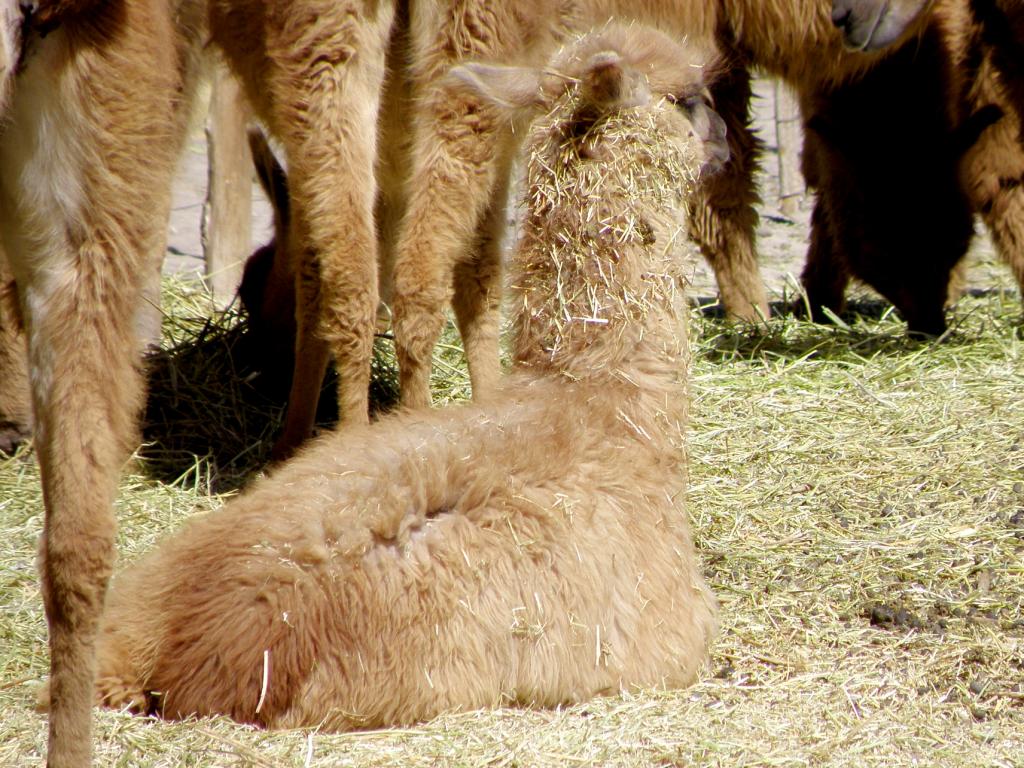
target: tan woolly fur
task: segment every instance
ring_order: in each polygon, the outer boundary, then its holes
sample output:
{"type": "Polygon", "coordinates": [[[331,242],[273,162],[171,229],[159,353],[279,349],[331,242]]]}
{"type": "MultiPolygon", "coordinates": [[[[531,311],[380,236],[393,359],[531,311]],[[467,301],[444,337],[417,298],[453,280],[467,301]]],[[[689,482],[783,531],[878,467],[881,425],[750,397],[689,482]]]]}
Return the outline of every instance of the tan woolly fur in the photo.
{"type": "Polygon", "coordinates": [[[98,691],[105,704],[174,718],[218,713],[269,727],[317,726],[333,730],[411,723],[448,711],[505,705],[551,706],[638,687],[688,685],[698,672],[716,628],[716,605],[699,571],[685,508],[688,341],[685,285],[696,251],[686,237],[685,207],[703,163],[721,159],[722,126],[702,102],[702,58],[648,28],[614,26],[571,43],[544,70],[469,68],[455,76],[466,87],[527,77],[532,105],[545,113],[529,132],[522,236],[515,253],[516,365],[491,402],[396,415],[320,439],[234,502],[193,521],[115,579],[98,646],[98,691]]]}

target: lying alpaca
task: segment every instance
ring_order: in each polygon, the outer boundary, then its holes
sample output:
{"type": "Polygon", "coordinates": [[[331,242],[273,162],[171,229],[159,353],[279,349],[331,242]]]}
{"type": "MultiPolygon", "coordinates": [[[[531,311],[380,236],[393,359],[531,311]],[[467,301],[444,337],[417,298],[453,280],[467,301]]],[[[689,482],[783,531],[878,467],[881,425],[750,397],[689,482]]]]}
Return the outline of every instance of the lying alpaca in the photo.
{"type": "Polygon", "coordinates": [[[98,692],[104,704],[176,718],[219,713],[270,727],[314,726],[345,729],[414,722],[448,711],[506,704],[555,705],[636,686],[681,686],[692,682],[716,629],[716,605],[699,572],[684,507],[687,342],[683,271],[696,249],[686,240],[685,206],[704,162],[724,160],[724,128],[702,101],[702,58],[651,29],[612,26],[566,47],[543,71],[467,65],[452,74],[461,84],[518,109],[536,105],[548,112],[530,131],[523,232],[516,254],[516,368],[490,403],[398,415],[321,439],[241,498],[195,521],[114,580],[98,646],[98,692]]]}

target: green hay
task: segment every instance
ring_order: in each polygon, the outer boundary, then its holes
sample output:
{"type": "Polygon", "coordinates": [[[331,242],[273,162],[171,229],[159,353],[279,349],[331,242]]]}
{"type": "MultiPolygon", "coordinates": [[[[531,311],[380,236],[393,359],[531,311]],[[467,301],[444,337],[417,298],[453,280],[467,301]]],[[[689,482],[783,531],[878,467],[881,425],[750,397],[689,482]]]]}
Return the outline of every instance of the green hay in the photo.
{"type": "MultiPolygon", "coordinates": [[[[907,341],[898,318],[866,309],[843,316],[847,327],[816,326],[789,318],[773,319],[766,334],[748,334],[700,311],[694,312],[690,509],[707,579],[721,602],[723,627],[704,678],[688,691],[628,693],[557,711],[506,710],[452,714],[414,728],[347,734],[257,732],[222,719],[170,724],[108,711],[95,713],[97,766],[655,766],[1020,766],[1024,750],[1024,365],[1019,298],[995,292],[968,298],[956,308],[951,339],[936,344],[907,341]]],[[[34,564],[42,507],[34,458],[30,448],[0,464],[0,766],[39,766],[45,744],[46,720],[32,710],[34,689],[46,674],[45,628],[34,564]]],[[[132,559],[189,515],[221,504],[200,481],[166,485],[143,472],[126,475],[118,504],[121,560],[132,559]]],[[[458,344],[449,336],[434,375],[444,379],[454,365],[460,374],[443,398],[460,399],[467,392],[458,344]]]]}

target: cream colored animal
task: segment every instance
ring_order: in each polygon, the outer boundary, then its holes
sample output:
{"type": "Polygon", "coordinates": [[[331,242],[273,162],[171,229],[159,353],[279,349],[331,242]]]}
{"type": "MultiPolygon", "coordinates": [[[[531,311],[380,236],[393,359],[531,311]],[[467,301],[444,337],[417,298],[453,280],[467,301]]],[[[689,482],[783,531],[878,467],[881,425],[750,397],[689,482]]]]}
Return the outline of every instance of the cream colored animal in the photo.
{"type": "Polygon", "coordinates": [[[98,690],[104,704],[176,718],[217,713],[269,727],[315,726],[333,730],[411,723],[448,711],[505,705],[552,706],[640,686],[682,687],[693,680],[716,629],[715,602],[700,574],[685,510],[688,342],[684,277],[696,253],[686,238],[686,207],[704,162],[721,162],[724,143],[720,121],[702,103],[704,55],[647,28],[612,26],[569,45],[543,71],[473,66],[455,72],[456,87],[477,89],[518,108],[539,108],[543,115],[529,132],[522,235],[514,257],[515,369],[490,402],[394,416],[324,437],[223,509],[196,519],[114,580],[98,646],[98,690]]]}

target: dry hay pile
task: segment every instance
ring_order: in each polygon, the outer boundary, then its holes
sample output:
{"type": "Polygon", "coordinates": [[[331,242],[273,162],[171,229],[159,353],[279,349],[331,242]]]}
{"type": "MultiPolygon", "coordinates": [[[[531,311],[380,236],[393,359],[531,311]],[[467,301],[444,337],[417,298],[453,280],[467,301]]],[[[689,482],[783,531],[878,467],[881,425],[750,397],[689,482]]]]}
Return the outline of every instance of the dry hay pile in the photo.
{"type": "MultiPolygon", "coordinates": [[[[162,348],[146,356],[148,395],[142,422],[144,444],[138,456],[145,462],[145,472],[166,482],[197,483],[215,492],[234,489],[267,463],[272,442],[282,424],[290,381],[292,362],[265,358],[260,340],[250,334],[245,316],[232,307],[223,312],[212,312],[207,294],[184,282],[169,277],[164,287],[165,302],[170,304],[165,321],[162,348]]],[[[372,364],[371,407],[376,413],[396,406],[398,398],[397,366],[391,345],[378,338],[372,364]]],[[[328,428],[337,421],[336,375],[332,367],[324,381],[316,420],[319,428],[328,428]]]]}
{"type": "MultiPolygon", "coordinates": [[[[774,320],[765,336],[740,336],[720,321],[695,311],[689,507],[708,580],[722,603],[722,631],[703,679],[686,692],[631,692],[558,711],[507,710],[453,714],[411,729],[335,735],[304,731],[265,734],[221,719],[173,724],[97,711],[97,764],[135,766],[560,766],[575,765],[852,766],[1020,766],[1024,749],[1024,348],[1016,296],[992,292],[960,303],[949,339],[932,345],[909,342],[895,317],[849,319],[846,327],[822,328],[786,318],[774,320]]],[[[47,669],[45,631],[34,561],[42,508],[34,456],[28,450],[0,463],[0,748],[0,766],[39,766],[45,744],[46,722],[32,710],[34,689],[47,669]]],[[[125,478],[118,506],[121,558],[132,559],[185,517],[222,502],[194,482],[168,485],[136,471],[125,478]]]]}

